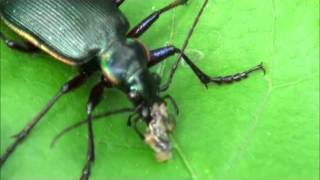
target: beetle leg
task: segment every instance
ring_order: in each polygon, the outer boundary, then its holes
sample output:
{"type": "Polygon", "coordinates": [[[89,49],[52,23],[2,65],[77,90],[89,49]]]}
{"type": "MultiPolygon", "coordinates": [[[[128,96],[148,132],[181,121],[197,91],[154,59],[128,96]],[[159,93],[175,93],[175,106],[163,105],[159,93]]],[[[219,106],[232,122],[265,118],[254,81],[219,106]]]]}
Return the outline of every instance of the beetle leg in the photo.
{"type": "MultiPolygon", "coordinates": [[[[253,72],[258,70],[262,70],[265,74],[265,70],[262,64],[262,63],[254,67],[240,73],[237,73],[233,75],[231,75],[220,77],[221,76],[215,77],[211,77],[206,74],[191,61],[189,57],[185,54],[181,52],[181,50],[173,46],[169,46],[157,49],[150,52],[150,59],[148,65],[149,67],[153,66],[171,56],[175,54],[177,54],[181,53],[181,55],[184,61],[190,66],[193,71],[204,85],[206,86],[210,83],[223,84],[230,83],[241,80],[247,78],[249,74],[253,72]]],[[[167,90],[173,77],[174,73],[171,73],[168,82],[160,89],[163,91],[167,90]]],[[[176,67],[171,68],[176,70],[176,67]]]]}
{"type": "Polygon", "coordinates": [[[146,18],[143,20],[128,33],[127,36],[133,38],[137,38],[141,36],[144,32],[148,30],[155,21],[159,18],[161,14],[170,10],[180,5],[184,4],[189,0],[176,0],[174,1],[168,5],[154,12],[146,18]]]}
{"type": "Polygon", "coordinates": [[[8,47],[12,49],[18,50],[24,52],[31,53],[38,52],[41,50],[32,44],[28,42],[27,42],[24,44],[19,43],[12,40],[8,39],[0,32],[0,39],[4,41],[7,46],[8,47]]]}
{"type": "Polygon", "coordinates": [[[88,135],[88,144],[87,157],[87,161],[82,171],[81,180],[86,180],[89,178],[90,174],[91,166],[94,161],[95,157],[94,150],[94,140],[92,124],[93,117],[92,113],[96,106],[98,105],[102,98],[104,88],[110,84],[106,84],[106,82],[102,80],[101,82],[100,82],[92,88],[87,105],[87,115],[88,135]]]}
{"type": "Polygon", "coordinates": [[[6,149],[4,154],[0,157],[0,167],[4,164],[7,159],[14,151],[19,144],[23,142],[30,133],[32,130],[36,125],[42,118],[51,108],[60,98],[63,95],[77,88],[84,83],[88,76],[87,74],[83,73],[82,73],[71,80],[64,84],[58,92],[47,104],[27,125],[17,134],[13,136],[15,139],[13,143],[6,149]]]}
{"type": "Polygon", "coordinates": [[[113,0],[113,3],[117,5],[116,6],[120,7],[119,6],[126,0],[113,0]]]}

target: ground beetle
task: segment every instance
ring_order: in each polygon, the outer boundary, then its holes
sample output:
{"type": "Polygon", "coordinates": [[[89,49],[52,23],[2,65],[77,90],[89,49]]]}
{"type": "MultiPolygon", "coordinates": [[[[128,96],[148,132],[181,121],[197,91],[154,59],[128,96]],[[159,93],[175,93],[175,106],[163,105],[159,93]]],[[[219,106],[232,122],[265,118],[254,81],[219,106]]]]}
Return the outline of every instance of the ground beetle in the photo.
{"type": "MultiPolygon", "coordinates": [[[[92,88],[87,105],[87,116],[86,121],[88,129],[88,145],[87,160],[82,171],[81,179],[89,179],[91,165],[94,160],[94,148],[92,122],[93,118],[92,112],[100,101],[105,88],[117,88],[126,94],[135,107],[129,122],[140,136],[156,152],[156,156],[159,161],[165,161],[169,159],[171,154],[171,148],[168,134],[174,127],[169,119],[165,99],[168,98],[174,102],[170,96],[159,96],[168,88],[177,65],[174,66],[168,82],[164,86],[160,86],[160,78],[157,74],[150,72],[149,68],[177,53],[190,67],[204,85],[211,83],[221,84],[234,82],[245,78],[252,72],[258,70],[264,70],[261,64],[241,73],[223,77],[209,77],[194,64],[183,51],[185,49],[196,23],[195,22],[182,50],[172,45],[153,50],[149,50],[137,40],[162,14],[180,5],[185,4],[188,0],[175,0],[168,5],[154,12],[140,23],[129,31],[129,24],[126,18],[118,8],[125,0],[5,0],[1,0],[0,5],[0,14],[3,21],[18,34],[28,41],[23,45],[8,39],[0,32],[0,38],[11,48],[26,52],[44,51],[65,64],[78,67],[79,74],[64,84],[58,92],[48,103],[32,120],[29,124],[17,134],[14,143],[10,145],[1,157],[1,167],[13,151],[27,136],[35,126],[61,96],[77,88],[84,83],[87,78],[95,72],[100,72],[102,79],[92,88]],[[136,123],[141,119],[147,124],[147,129],[143,135],[136,127],[136,123]]],[[[197,22],[208,0],[206,0],[195,21],[197,22]]]]}

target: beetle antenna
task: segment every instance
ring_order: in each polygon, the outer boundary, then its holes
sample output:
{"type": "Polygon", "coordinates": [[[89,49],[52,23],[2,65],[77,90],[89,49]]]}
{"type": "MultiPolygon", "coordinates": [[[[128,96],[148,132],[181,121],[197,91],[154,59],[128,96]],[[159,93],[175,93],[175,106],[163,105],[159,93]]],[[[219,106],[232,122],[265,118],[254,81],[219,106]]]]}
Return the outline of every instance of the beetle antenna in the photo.
{"type": "MultiPolygon", "coordinates": [[[[76,128],[77,128],[87,123],[87,119],[85,119],[81,121],[71,125],[65,128],[56,135],[55,136],[51,142],[50,144],[50,148],[54,148],[53,147],[60,138],[65,134],[76,128]]],[[[101,118],[114,115],[123,113],[130,112],[134,111],[134,109],[130,108],[122,108],[122,109],[110,111],[99,114],[92,117],[92,120],[96,121],[97,120],[101,120],[101,118]]]]}
{"type": "Polygon", "coordinates": [[[178,57],[172,69],[171,70],[168,80],[164,85],[163,87],[165,87],[162,89],[167,89],[170,85],[172,81],[174,75],[177,69],[185,50],[187,47],[190,39],[202,15],[207,4],[208,4],[208,0],[204,0],[203,4],[196,17],[188,33],[178,57]]]}

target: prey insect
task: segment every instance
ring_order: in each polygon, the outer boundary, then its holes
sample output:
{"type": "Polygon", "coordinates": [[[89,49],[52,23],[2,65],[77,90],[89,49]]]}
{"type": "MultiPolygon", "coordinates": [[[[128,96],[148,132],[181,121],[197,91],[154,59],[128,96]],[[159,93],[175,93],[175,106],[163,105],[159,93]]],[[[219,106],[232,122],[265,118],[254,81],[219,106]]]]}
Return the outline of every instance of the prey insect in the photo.
{"type": "Polygon", "coordinates": [[[181,59],[183,59],[199,79],[206,86],[211,83],[219,84],[230,83],[242,80],[255,71],[264,70],[262,63],[243,72],[228,76],[220,77],[212,77],[206,74],[198,67],[192,61],[184,52],[194,29],[209,0],[205,0],[189,32],[182,49],[172,45],[150,50],[137,40],[143,34],[158,20],[160,16],[178,6],[185,4],[188,0],[175,0],[164,7],[152,13],[131,30],[127,19],[118,7],[126,0],[41,0],[2,0],[0,4],[0,17],[10,28],[26,40],[24,45],[7,38],[0,32],[0,37],[9,48],[31,53],[42,50],[61,62],[79,68],[79,74],[65,83],[44,107],[15,137],[14,141],[1,156],[0,166],[2,166],[14,151],[28,136],[41,119],[62,96],[80,87],[94,73],[100,73],[101,79],[91,90],[86,108],[87,116],[85,122],[87,126],[88,137],[87,160],[82,170],[80,179],[88,179],[91,172],[91,166],[95,159],[94,150],[94,135],[92,124],[94,117],[93,112],[102,99],[103,92],[107,88],[115,88],[125,93],[134,106],[128,122],[145,142],[155,151],[156,157],[159,161],[168,161],[171,156],[171,147],[169,133],[173,131],[174,125],[168,115],[166,98],[175,103],[169,95],[162,95],[170,86],[173,77],[181,59]],[[150,71],[150,68],[176,54],[180,56],[172,68],[168,81],[162,85],[160,76],[150,71]],[[136,125],[141,119],[147,127],[144,133],[139,131],[136,125]]]}

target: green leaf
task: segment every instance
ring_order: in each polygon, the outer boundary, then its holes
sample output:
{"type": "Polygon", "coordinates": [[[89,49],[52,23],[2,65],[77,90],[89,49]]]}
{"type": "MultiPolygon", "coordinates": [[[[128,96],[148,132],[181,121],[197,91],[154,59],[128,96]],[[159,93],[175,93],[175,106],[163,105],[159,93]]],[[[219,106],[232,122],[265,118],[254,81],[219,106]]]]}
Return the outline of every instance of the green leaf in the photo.
{"type": "MultiPolygon", "coordinates": [[[[179,105],[181,113],[177,119],[177,126],[172,138],[174,144],[173,159],[165,164],[156,162],[153,152],[138,138],[134,131],[126,126],[127,114],[110,117],[94,123],[96,154],[91,179],[145,179],[162,180],[166,179],[221,180],[235,179],[240,180],[299,179],[312,180],[319,179],[319,16],[319,2],[314,0],[261,0],[257,1],[239,0],[210,1],[186,51],[198,66],[211,75],[226,75],[241,71],[264,62],[268,74],[255,73],[242,82],[224,86],[212,85],[206,89],[187,66],[182,63],[168,92],[174,97],[179,105]]],[[[27,140],[21,144],[1,169],[1,179],[78,179],[85,160],[86,148],[86,126],[76,129],[62,138],[54,148],[50,149],[49,145],[54,135],[67,126],[85,118],[85,106],[90,89],[97,80],[94,76],[87,84],[80,89],[63,97],[36,127],[27,140]]],[[[30,55],[10,50],[1,41],[1,155],[13,140],[10,136],[18,132],[41,108],[67,79],[75,75],[77,71],[57,61],[43,53],[30,55]]],[[[162,16],[158,22],[140,40],[151,49],[157,48],[169,43],[180,47],[202,2],[191,0],[188,6],[178,8],[162,16]]],[[[153,11],[170,2],[157,0],[147,1],[127,1],[121,8],[133,25],[153,11]]],[[[97,109],[96,113],[131,106],[125,96],[116,90],[107,90],[102,104],[97,109]]],[[[175,57],[153,69],[166,78],[175,57]]],[[[2,32],[11,37],[16,38],[13,32],[1,24],[2,32]]]]}

